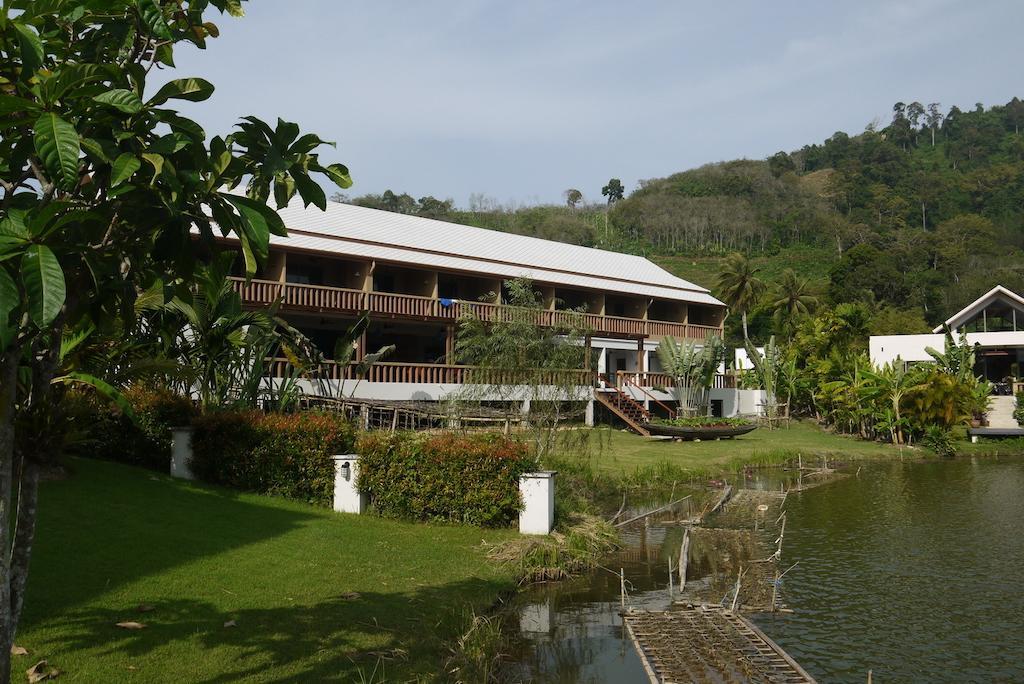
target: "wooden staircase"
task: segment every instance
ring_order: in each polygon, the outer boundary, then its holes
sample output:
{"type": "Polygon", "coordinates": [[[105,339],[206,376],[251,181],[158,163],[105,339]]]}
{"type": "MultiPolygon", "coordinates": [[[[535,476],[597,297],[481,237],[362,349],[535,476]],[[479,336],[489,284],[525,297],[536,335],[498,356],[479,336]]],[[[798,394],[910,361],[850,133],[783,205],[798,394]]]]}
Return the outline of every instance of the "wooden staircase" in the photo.
{"type": "Polygon", "coordinates": [[[602,389],[594,389],[594,395],[595,399],[624,421],[630,429],[643,436],[649,437],[651,433],[642,426],[650,420],[650,413],[643,405],[617,387],[602,389]]]}

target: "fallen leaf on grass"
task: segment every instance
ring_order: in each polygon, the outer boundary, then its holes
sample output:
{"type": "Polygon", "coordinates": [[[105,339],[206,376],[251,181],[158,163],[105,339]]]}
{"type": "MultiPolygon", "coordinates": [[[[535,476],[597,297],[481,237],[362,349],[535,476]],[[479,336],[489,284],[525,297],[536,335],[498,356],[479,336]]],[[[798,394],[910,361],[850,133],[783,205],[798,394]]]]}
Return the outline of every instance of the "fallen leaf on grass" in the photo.
{"type": "Polygon", "coordinates": [[[153,605],[142,603],[144,604],[140,604],[136,607],[136,611],[140,613],[144,613],[153,611],[156,609],[153,605]]]}
{"type": "Polygon", "coordinates": [[[129,630],[140,630],[145,628],[145,625],[141,623],[133,621],[126,621],[124,622],[115,623],[117,627],[129,630]]]}
{"type": "Polygon", "coordinates": [[[359,599],[361,595],[357,592],[346,592],[342,594],[341,593],[340,598],[344,600],[354,600],[359,599]]]}
{"type": "Polygon", "coordinates": [[[230,620],[225,622],[223,626],[226,628],[236,627],[237,625],[236,621],[234,620],[230,620]]]}
{"type": "Polygon", "coordinates": [[[33,684],[47,680],[55,679],[60,675],[60,671],[55,668],[51,668],[46,660],[41,660],[26,671],[29,684],[33,684]]]}
{"type": "Polygon", "coordinates": [[[28,650],[22,646],[12,645],[10,651],[11,655],[16,656],[21,656],[28,655],[28,650]]]}

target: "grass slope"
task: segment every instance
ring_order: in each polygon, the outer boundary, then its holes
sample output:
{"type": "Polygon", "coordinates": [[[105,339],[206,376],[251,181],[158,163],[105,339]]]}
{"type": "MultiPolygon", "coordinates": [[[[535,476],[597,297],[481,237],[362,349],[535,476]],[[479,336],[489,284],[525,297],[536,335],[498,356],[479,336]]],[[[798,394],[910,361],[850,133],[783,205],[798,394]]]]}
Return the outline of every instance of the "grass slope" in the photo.
{"type": "MultiPolygon", "coordinates": [[[[776,253],[769,255],[756,255],[751,257],[751,261],[759,271],[758,276],[767,283],[778,283],[785,268],[791,268],[802,278],[808,280],[811,291],[819,293],[826,291],[829,280],[829,271],[837,260],[836,251],[832,249],[810,246],[793,246],[781,249],[776,253]]],[[[651,260],[674,275],[715,291],[717,287],[718,276],[725,256],[704,256],[698,257],[651,255],[651,260]]]]}
{"type": "MultiPolygon", "coordinates": [[[[606,428],[593,431],[590,463],[599,473],[635,477],[638,473],[654,475],[660,469],[684,471],[695,476],[710,476],[738,471],[743,465],[780,463],[801,454],[808,459],[827,455],[848,460],[871,458],[897,458],[900,450],[892,445],[860,440],[827,432],[810,422],[795,422],[790,427],[771,430],[760,428],[749,434],[730,440],[691,442],[677,442],[644,438],[633,433],[606,428]]],[[[930,453],[919,450],[908,451],[908,455],[930,453]]]]}
{"type": "Polygon", "coordinates": [[[376,665],[382,664],[388,682],[436,674],[442,664],[446,644],[465,627],[470,609],[482,610],[511,585],[511,578],[485,562],[480,540],[499,541],[516,535],[510,531],[404,524],[372,517],[343,515],[292,502],[185,483],[142,470],[104,462],[71,459],[68,479],[43,483],[40,519],[23,624],[16,643],[29,649],[31,656],[15,658],[15,669],[24,670],[42,657],[63,671],[61,682],[181,682],[369,680],[376,665]],[[130,620],[145,623],[145,629],[132,631],[116,628],[114,623],[130,620]],[[137,613],[139,603],[154,606],[151,612],[137,613]]]}

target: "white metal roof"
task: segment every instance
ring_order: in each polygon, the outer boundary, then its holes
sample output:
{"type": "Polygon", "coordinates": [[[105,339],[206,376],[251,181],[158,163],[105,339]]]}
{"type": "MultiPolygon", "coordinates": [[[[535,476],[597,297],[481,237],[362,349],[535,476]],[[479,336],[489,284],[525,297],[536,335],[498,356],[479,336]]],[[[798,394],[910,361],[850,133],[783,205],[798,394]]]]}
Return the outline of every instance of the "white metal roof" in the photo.
{"type": "Polygon", "coordinates": [[[943,324],[933,329],[933,333],[942,333],[944,327],[948,326],[952,329],[956,329],[976,316],[985,308],[997,299],[1004,299],[1020,310],[1024,310],[1024,298],[1000,285],[999,284],[946,320],[943,324]]]}
{"type": "Polygon", "coordinates": [[[351,205],[329,202],[325,213],[314,207],[306,209],[297,198],[279,212],[289,232],[289,237],[271,236],[271,245],[373,259],[421,267],[453,269],[501,277],[527,277],[538,282],[712,305],[724,305],[706,289],[671,274],[643,257],[630,255],[351,205]]]}

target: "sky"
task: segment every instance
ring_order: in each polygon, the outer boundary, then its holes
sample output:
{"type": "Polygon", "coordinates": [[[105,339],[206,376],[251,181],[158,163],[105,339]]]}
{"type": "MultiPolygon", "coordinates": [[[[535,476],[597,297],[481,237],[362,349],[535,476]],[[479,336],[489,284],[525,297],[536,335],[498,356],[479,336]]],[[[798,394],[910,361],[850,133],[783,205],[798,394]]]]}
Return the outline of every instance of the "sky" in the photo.
{"type": "Polygon", "coordinates": [[[1024,92],[1021,74],[1024,3],[1019,0],[849,0],[845,2],[731,2],[471,1],[252,0],[243,19],[216,18],[221,34],[205,51],[183,47],[176,52],[177,69],[161,77],[202,76],[217,85],[210,101],[181,106],[212,134],[229,132],[240,116],[252,114],[273,122],[279,116],[338,144],[321,150],[322,161],[346,163],[355,182],[350,196],[392,190],[451,199],[465,207],[472,193],[482,193],[504,205],[558,203],[567,188],[580,188],[587,201],[601,201],[600,188],[615,176],[632,192],[638,181],[733,158],[758,158],[823,140],[838,130],[857,133],[873,120],[888,122],[893,102],[940,102],[944,107],[1002,104],[1024,92]]]}

